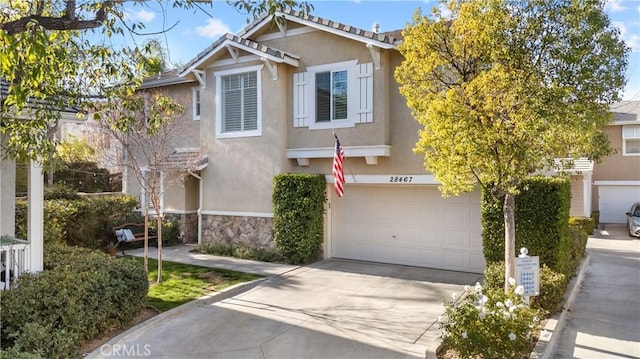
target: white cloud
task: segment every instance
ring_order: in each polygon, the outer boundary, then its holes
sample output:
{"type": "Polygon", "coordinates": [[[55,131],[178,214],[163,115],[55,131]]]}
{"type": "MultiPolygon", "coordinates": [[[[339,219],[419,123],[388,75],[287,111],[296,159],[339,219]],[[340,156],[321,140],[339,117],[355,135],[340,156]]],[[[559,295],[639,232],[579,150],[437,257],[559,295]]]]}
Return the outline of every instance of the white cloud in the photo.
{"type": "Polygon", "coordinates": [[[127,10],[124,15],[126,19],[147,23],[153,20],[156,16],[155,12],[148,11],[144,9],[139,9],[138,11],[134,12],[127,10]]]}
{"type": "Polygon", "coordinates": [[[617,12],[621,11],[626,10],[626,7],[625,7],[621,4],[622,0],[607,0],[605,4],[605,10],[608,10],[613,12],[617,12]]]}
{"type": "Polygon", "coordinates": [[[219,19],[207,19],[207,25],[195,27],[195,32],[200,36],[210,38],[216,38],[226,33],[230,33],[231,32],[230,28],[219,19]]]}

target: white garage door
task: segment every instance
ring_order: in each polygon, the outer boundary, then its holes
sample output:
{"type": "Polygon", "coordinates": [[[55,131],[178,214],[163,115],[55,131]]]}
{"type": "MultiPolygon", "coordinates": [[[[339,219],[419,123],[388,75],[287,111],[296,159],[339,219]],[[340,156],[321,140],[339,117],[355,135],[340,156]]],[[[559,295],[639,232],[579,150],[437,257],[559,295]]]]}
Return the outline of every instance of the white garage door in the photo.
{"type": "Polygon", "coordinates": [[[443,199],[436,186],[422,186],[346,185],[344,198],[332,198],[331,215],[331,257],[354,259],[471,272],[482,272],[485,264],[482,249],[480,214],[480,195],[478,191],[460,196],[443,199]]]}
{"type": "Polygon", "coordinates": [[[625,213],[628,212],[632,204],[640,201],[640,186],[604,186],[602,185],[598,187],[599,196],[600,223],[626,223],[626,217],[625,213]]]}

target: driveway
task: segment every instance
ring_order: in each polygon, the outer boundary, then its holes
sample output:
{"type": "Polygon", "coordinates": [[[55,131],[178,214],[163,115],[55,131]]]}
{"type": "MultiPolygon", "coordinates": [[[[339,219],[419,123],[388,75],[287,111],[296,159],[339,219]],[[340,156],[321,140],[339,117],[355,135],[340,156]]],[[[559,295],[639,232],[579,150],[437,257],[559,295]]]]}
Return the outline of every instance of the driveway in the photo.
{"type": "Polygon", "coordinates": [[[434,350],[437,345],[438,326],[436,320],[442,312],[442,301],[454,292],[461,292],[463,286],[480,280],[481,275],[412,267],[343,260],[329,260],[296,269],[282,275],[271,277],[251,289],[222,300],[214,298],[203,300],[185,310],[165,313],[149,322],[133,328],[92,353],[88,357],[125,357],[146,356],[156,358],[363,358],[424,358],[426,349],[434,350]]]}

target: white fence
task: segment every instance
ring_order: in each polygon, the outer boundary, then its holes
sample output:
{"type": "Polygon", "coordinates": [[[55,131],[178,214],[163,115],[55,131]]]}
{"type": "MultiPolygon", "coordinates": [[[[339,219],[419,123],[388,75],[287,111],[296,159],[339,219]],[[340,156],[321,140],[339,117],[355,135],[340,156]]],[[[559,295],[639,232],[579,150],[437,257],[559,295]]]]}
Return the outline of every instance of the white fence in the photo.
{"type": "Polygon", "coordinates": [[[10,287],[12,282],[25,272],[30,270],[30,246],[28,242],[22,240],[13,239],[9,240],[3,240],[0,243],[0,291],[10,287]]]}

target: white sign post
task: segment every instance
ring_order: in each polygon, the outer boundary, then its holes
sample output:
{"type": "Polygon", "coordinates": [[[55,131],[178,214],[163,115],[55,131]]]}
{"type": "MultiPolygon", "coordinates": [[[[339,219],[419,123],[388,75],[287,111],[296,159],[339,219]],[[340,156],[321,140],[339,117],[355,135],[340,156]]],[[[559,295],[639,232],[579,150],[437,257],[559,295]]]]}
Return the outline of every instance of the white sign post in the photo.
{"type": "Polygon", "coordinates": [[[528,297],[539,295],[539,257],[535,256],[531,257],[527,255],[527,248],[521,248],[521,255],[516,260],[516,285],[519,285],[523,287],[525,300],[528,305],[528,297]]]}

